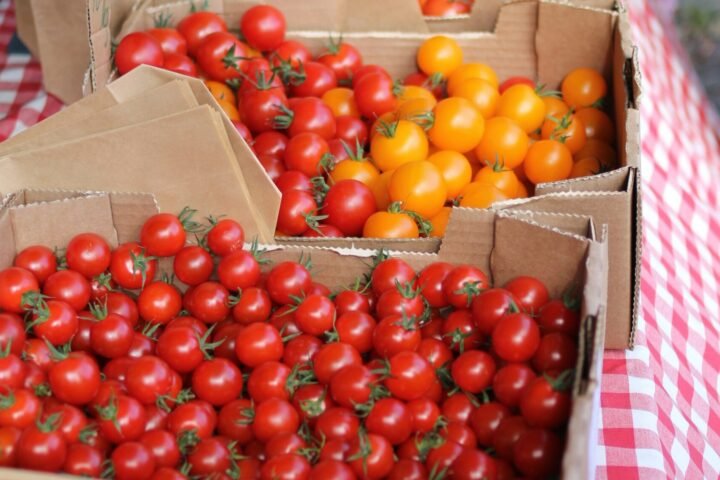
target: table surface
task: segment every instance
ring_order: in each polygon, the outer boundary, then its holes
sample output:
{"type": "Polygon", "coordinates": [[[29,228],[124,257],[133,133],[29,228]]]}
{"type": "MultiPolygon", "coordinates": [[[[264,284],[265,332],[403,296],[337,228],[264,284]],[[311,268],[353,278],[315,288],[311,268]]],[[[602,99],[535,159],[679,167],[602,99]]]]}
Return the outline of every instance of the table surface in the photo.
{"type": "MultiPolygon", "coordinates": [[[[653,478],[719,478],[720,472],[720,256],[720,202],[717,188],[720,184],[720,147],[716,133],[720,126],[675,37],[673,28],[661,21],[659,0],[627,0],[635,40],[639,48],[644,91],[641,101],[643,218],[644,237],[641,279],[641,311],[634,350],[606,352],[603,367],[597,477],[627,480],[653,478]]],[[[7,47],[12,37],[15,23],[11,0],[0,0],[0,141],[58,111],[63,104],[42,90],[40,66],[26,54],[7,54],[7,47]]]]}

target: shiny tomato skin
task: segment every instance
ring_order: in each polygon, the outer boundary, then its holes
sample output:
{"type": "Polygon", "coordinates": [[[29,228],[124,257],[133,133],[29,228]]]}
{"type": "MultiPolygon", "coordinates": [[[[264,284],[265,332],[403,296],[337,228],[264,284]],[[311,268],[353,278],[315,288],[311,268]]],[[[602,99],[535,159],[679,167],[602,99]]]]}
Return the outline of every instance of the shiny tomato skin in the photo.
{"type": "Polygon", "coordinates": [[[157,260],[148,258],[148,254],[140,244],[131,242],[121,245],[114,250],[111,256],[110,272],[114,281],[120,286],[124,288],[133,290],[142,288],[146,284],[153,280],[157,267],[157,260]]]}
{"type": "Polygon", "coordinates": [[[81,443],[75,443],[69,445],[65,462],[63,468],[64,472],[71,475],[82,476],[95,478],[100,476],[102,472],[103,454],[95,447],[81,443]]]}
{"type": "Polygon", "coordinates": [[[340,371],[341,369],[350,365],[362,365],[362,359],[358,351],[351,345],[339,342],[324,345],[315,355],[313,368],[318,381],[322,384],[328,385],[333,375],[340,371]]]}
{"type": "Polygon", "coordinates": [[[415,352],[406,351],[395,354],[389,361],[390,365],[390,377],[385,380],[385,385],[389,390],[392,395],[401,400],[409,401],[421,398],[428,390],[432,385],[435,379],[435,373],[430,364],[423,358],[415,352]]]}
{"type": "Polygon", "coordinates": [[[16,446],[16,450],[17,466],[21,468],[38,470],[50,472],[55,472],[60,470],[64,464],[67,453],[67,443],[60,432],[56,430],[45,431],[37,425],[31,425],[23,431],[16,446]]]}
{"type": "Polygon", "coordinates": [[[57,259],[54,252],[50,248],[39,245],[27,247],[17,254],[13,262],[13,266],[22,268],[32,273],[41,285],[48,277],[57,270],[57,259]]]}
{"type": "Polygon", "coordinates": [[[209,438],[213,433],[217,425],[218,419],[217,414],[214,409],[209,403],[199,400],[194,400],[177,406],[169,415],[167,421],[167,428],[173,435],[177,436],[183,432],[194,430],[199,438],[209,438]]]}
{"type": "Polygon", "coordinates": [[[492,345],[493,349],[501,359],[510,362],[522,362],[530,360],[537,350],[540,344],[540,330],[535,321],[529,316],[523,313],[514,313],[506,315],[501,319],[493,330],[492,339],[492,345]]]}
{"type": "Polygon", "coordinates": [[[0,271],[0,310],[6,312],[19,314],[24,312],[23,295],[27,292],[39,290],[39,285],[37,280],[31,272],[22,268],[16,267],[11,267],[4,270],[0,271]]]}
{"type": "Polygon", "coordinates": [[[486,335],[490,335],[497,324],[505,314],[512,311],[517,308],[517,304],[512,294],[506,290],[497,288],[493,288],[484,291],[472,300],[472,315],[475,323],[482,333],[486,335]]]}
{"type": "Polygon", "coordinates": [[[207,241],[210,251],[218,256],[223,257],[237,250],[242,249],[245,238],[244,228],[239,223],[231,219],[222,219],[215,223],[207,235],[207,241]]]}
{"type": "Polygon", "coordinates": [[[209,280],[214,268],[212,257],[209,252],[199,246],[193,245],[189,245],[180,250],[174,258],[173,263],[173,270],[178,280],[190,286],[195,286],[209,280]]]}
{"type": "Polygon", "coordinates": [[[149,450],[154,459],[157,468],[168,467],[175,467],[179,462],[181,458],[181,453],[178,446],[177,440],[168,430],[159,429],[144,432],[139,441],[149,450]]]}
{"type": "Polygon", "coordinates": [[[48,379],[54,395],[61,401],[77,406],[89,403],[96,395],[100,382],[100,372],[96,361],[91,357],[83,353],[72,353],[65,359],[53,364],[48,373],[48,379]]]}
{"type": "Polygon", "coordinates": [[[501,368],[497,371],[493,380],[493,391],[498,401],[511,408],[518,407],[528,385],[536,378],[536,374],[530,367],[525,364],[519,363],[509,363],[501,368]]]}
{"type": "Polygon", "coordinates": [[[247,399],[236,399],[224,405],[221,409],[218,415],[218,433],[237,442],[240,445],[244,445],[250,442],[254,437],[251,426],[252,420],[253,403],[247,399]]]}
{"type": "Polygon", "coordinates": [[[270,271],[267,277],[265,286],[273,302],[282,305],[293,303],[293,297],[302,297],[305,292],[309,291],[312,285],[312,280],[309,272],[306,267],[298,263],[286,261],[278,264],[270,271]]]}
{"type": "Polygon", "coordinates": [[[352,79],[355,73],[362,66],[362,57],[359,51],[350,44],[340,41],[339,44],[332,43],[328,51],[317,57],[317,61],[331,68],[335,73],[339,81],[346,81],[352,79]]]}
{"type": "Polygon", "coordinates": [[[286,25],[285,17],[281,11],[274,7],[269,5],[256,5],[247,10],[243,15],[240,22],[240,29],[243,36],[253,48],[262,51],[269,51],[278,48],[284,40],[286,25]]]}
{"type": "Polygon", "coordinates": [[[165,27],[159,27],[157,28],[152,28],[146,31],[159,43],[164,54],[174,54],[187,55],[187,42],[183,36],[179,33],[177,29],[165,27]]]}
{"type": "Polygon", "coordinates": [[[217,32],[223,32],[227,31],[227,27],[223,19],[218,15],[214,13],[206,11],[201,11],[192,13],[181,20],[177,26],[177,29],[187,42],[187,50],[191,57],[195,55],[202,40],[211,34],[217,32]]]}
{"type": "Polygon", "coordinates": [[[192,388],[197,398],[204,400],[215,406],[221,406],[240,396],[242,391],[243,383],[242,374],[236,365],[225,358],[214,358],[216,359],[207,360],[202,363],[193,371],[192,378],[192,388]]]}
{"type": "Polygon", "coordinates": [[[550,300],[548,291],[544,284],[536,278],[527,276],[522,276],[514,278],[503,287],[507,290],[517,299],[518,305],[522,311],[526,312],[531,315],[537,314],[546,303],[550,300]]]}
{"type": "Polygon", "coordinates": [[[348,463],[358,477],[370,480],[378,480],[387,476],[391,471],[393,467],[393,454],[392,445],[382,436],[369,433],[363,439],[359,438],[354,439],[351,443],[350,454],[350,458],[356,458],[348,463]],[[366,447],[369,451],[366,457],[358,457],[358,453],[366,447]]]}
{"type": "Polygon", "coordinates": [[[410,282],[414,282],[416,274],[414,270],[408,263],[401,259],[393,258],[389,258],[379,263],[373,270],[371,277],[371,284],[373,292],[378,297],[388,289],[396,288],[396,282],[403,284],[410,282]]]}
{"type": "Polygon", "coordinates": [[[151,404],[157,402],[157,397],[168,393],[171,388],[171,370],[168,364],[161,359],[155,356],[147,356],[135,360],[131,363],[128,369],[126,384],[129,393],[143,404],[151,404]]]}
{"type": "Polygon", "coordinates": [[[61,270],[49,276],[43,287],[43,294],[47,295],[55,299],[65,301],[76,311],[81,311],[86,307],[90,299],[91,294],[90,283],[84,276],[77,272],[70,270],[61,270]]]}
{"type": "Polygon", "coordinates": [[[116,49],[115,54],[115,64],[121,76],[140,65],[144,64],[159,67],[163,67],[163,53],[160,45],[154,37],[145,32],[135,32],[127,35],[121,40],[116,49]]]}
{"type": "Polygon", "coordinates": [[[150,479],[155,469],[155,460],[148,448],[139,442],[132,441],[123,443],[116,448],[111,455],[110,459],[114,468],[115,476],[116,480],[146,480],[150,479]]]}
{"type": "Polygon", "coordinates": [[[432,308],[442,308],[449,305],[443,291],[443,282],[453,268],[451,264],[444,262],[435,262],[426,267],[419,273],[417,283],[421,293],[432,308]]]}
{"type": "Polygon", "coordinates": [[[290,94],[294,97],[315,97],[320,98],[323,94],[329,90],[337,87],[338,83],[336,75],[332,69],[316,61],[308,61],[297,68],[306,75],[303,81],[291,81],[290,86],[290,94]]]}
{"type": "Polygon", "coordinates": [[[370,188],[358,180],[346,179],[338,182],[331,187],[326,196],[324,204],[321,210],[323,214],[328,215],[326,222],[336,227],[346,236],[360,236],[367,218],[376,211],[375,199],[370,188]]]}
{"type": "Polygon", "coordinates": [[[240,363],[251,368],[256,367],[267,361],[278,361],[282,358],[283,352],[283,345],[281,336],[277,329],[270,324],[262,323],[252,323],[239,332],[236,341],[236,352],[240,363]]]}
{"type": "Polygon", "coordinates": [[[96,234],[90,233],[83,233],[72,238],[66,249],[66,260],[69,269],[74,270],[89,278],[93,277],[102,273],[109,268],[111,252],[110,247],[104,238],[96,234]]]}
{"type": "Polygon", "coordinates": [[[299,415],[291,404],[284,400],[276,398],[271,398],[255,406],[255,415],[252,426],[253,432],[256,438],[262,442],[266,442],[276,435],[288,432],[296,432],[299,426],[299,415]]]}

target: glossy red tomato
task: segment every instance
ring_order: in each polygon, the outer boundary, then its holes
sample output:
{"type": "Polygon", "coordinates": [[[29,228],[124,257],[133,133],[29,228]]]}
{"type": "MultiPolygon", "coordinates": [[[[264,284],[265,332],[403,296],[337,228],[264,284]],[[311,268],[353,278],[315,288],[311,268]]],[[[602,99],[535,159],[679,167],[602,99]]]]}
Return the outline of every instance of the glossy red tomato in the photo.
{"type": "Polygon", "coordinates": [[[27,247],[17,254],[14,260],[13,265],[24,269],[32,273],[40,284],[44,283],[49,276],[57,270],[57,259],[54,252],[48,247],[38,245],[27,247]]]}
{"type": "Polygon", "coordinates": [[[182,308],[182,299],[180,293],[174,286],[164,282],[153,282],[146,286],[140,294],[137,301],[139,316],[148,323],[154,323],[165,324],[177,316],[182,308]]]}
{"type": "Polygon", "coordinates": [[[65,463],[67,452],[67,443],[57,428],[58,417],[54,417],[42,422],[31,425],[23,431],[16,446],[17,467],[52,472],[59,471],[65,463]]]}
{"type": "Polygon", "coordinates": [[[241,324],[247,324],[266,321],[269,317],[271,312],[272,303],[268,294],[264,289],[253,287],[244,289],[239,295],[239,298],[232,311],[232,314],[235,321],[241,324]]]}
{"type": "Polygon", "coordinates": [[[401,259],[393,258],[389,258],[378,263],[372,271],[371,280],[372,289],[376,296],[380,296],[384,291],[396,288],[396,283],[404,284],[415,281],[415,271],[408,263],[401,259]]]}
{"type": "Polygon", "coordinates": [[[393,398],[384,398],[376,401],[365,420],[365,424],[368,432],[377,434],[383,437],[393,445],[397,445],[403,442],[409,438],[413,430],[413,418],[411,412],[403,402],[393,398]]]}
{"type": "Polygon", "coordinates": [[[551,333],[542,337],[540,344],[532,360],[533,366],[537,372],[557,373],[574,368],[577,362],[578,350],[577,343],[570,337],[561,333],[551,333]]]}
{"type": "Polygon", "coordinates": [[[301,454],[308,446],[305,440],[303,440],[301,436],[296,433],[287,432],[274,437],[265,445],[265,453],[268,459],[272,458],[279,455],[292,454],[301,454]]]}
{"type": "Polygon", "coordinates": [[[302,64],[308,63],[312,58],[311,54],[305,45],[298,41],[292,40],[285,40],[277,46],[277,47],[271,55],[271,60],[274,66],[279,66],[284,62],[294,69],[296,69],[302,64]]]}
{"type": "Polygon", "coordinates": [[[243,36],[253,48],[262,51],[266,51],[273,50],[280,46],[284,39],[286,26],[285,18],[282,12],[273,6],[267,5],[256,5],[247,10],[243,15],[240,22],[240,29],[243,36]]]}
{"type": "Polygon", "coordinates": [[[159,44],[164,54],[172,54],[187,55],[187,42],[177,29],[165,27],[158,27],[147,30],[147,33],[151,35],[159,44]]]}
{"type": "Polygon", "coordinates": [[[135,32],[129,34],[122,38],[115,51],[115,64],[118,68],[118,72],[123,75],[140,65],[144,64],[159,67],[163,67],[163,52],[159,43],[153,36],[145,32],[135,32]]]}
{"type": "Polygon", "coordinates": [[[414,317],[408,317],[401,314],[391,314],[378,323],[373,333],[373,344],[375,352],[381,357],[389,358],[401,352],[417,350],[422,338],[418,325],[418,320],[414,317]]]}
{"type": "Polygon", "coordinates": [[[522,433],[529,429],[522,416],[515,415],[506,417],[502,420],[498,426],[493,439],[493,447],[500,458],[508,460],[513,460],[513,454],[514,446],[522,433]]]}
{"type": "Polygon", "coordinates": [[[32,330],[35,335],[55,346],[59,346],[69,342],[78,330],[78,319],[74,309],[67,302],[55,300],[50,300],[33,308],[28,326],[32,326],[32,330]]]}
{"type": "Polygon", "coordinates": [[[378,480],[387,476],[393,468],[393,454],[392,445],[383,436],[370,433],[361,435],[352,441],[348,458],[352,460],[348,463],[358,477],[370,480],[378,480]]]}
{"type": "Polygon", "coordinates": [[[461,353],[467,350],[480,348],[482,345],[483,337],[477,329],[473,321],[471,313],[467,310],[455,310],[444,320],[441,331],[444,342],[453,350],[461,353]]]}
{"type": "Polygon", "coordinates": [[[153,280],[157,267],[157,261],[148,255],[146,251],[140,244],[131,242],[119,246],[111,255],[110,272],[114,281],[120,286],[124,288],[133,290],[142,288],[146,284],[153,280]]]}
{"type": "Polygon", "coordinates": [[[478,394],[490,386],[495,370],[495,363],[492,357],[488,353],[478,350],[470,350],[462,354],[456,358],[452,365],[451,373],[454,381],[458,387],[467,392],[478,394]]]}
{"type": "Polygon", "coordinates": [[[110,247],[103,237],[93,233],[85,233],[74,236],[68,244],[65,255],[68,267],[80,273],[89,279],[106,271],[109,266],[111,253],[110,247]]]}
{"type": "Polygon", "coordinates": [[[96,478],[100,476],[102,472],[103,454],[95,447],[81,443],[69,444],[63,470],[66,474],[96,478]]]}
{"type": "Polygon", "coordinates": [[[409,401],[421,398],[431,387],[435,379],[435,373],[430,364],[423,358],[415,352],[403,351],[393,356],[389,361],[389,377],[385,379],[385,385],[393,396],[402,400],[409,401]]]}
{"type": "Polygon", "coordinates": [[[25,429],[32,425],[35,421],[40,413],[41,403],[35,394],[28,390],[22,388],[0,395],[0,427],[12,427],[20,429],[25,429]]]}
{"type": "Polygon", "coordinates": [[[163,68],[170,71],[197,78],[198,74],[197,66],[190,57],[181,54],[165,53],[164,58],[163,68]]]}
{"type": "Polygon", "coordinates": [[[215,222],[213,226],[207,234],[207,243],[211,252],[221,257],[223,257],[237,250],[242,249],[245,238],[244,229],[239,223],[231,219],[223,219],[215,222]]]}
{"type": "Polygon", "coordinates": [[[155,461],[153,456],[149,449],[141,443],[132,441],[123,443],[116,448],[113,452],[110,459],[112,463],[116,480],[149,480],[155,469],[155,461]]]}
{"type": "Polygon", "coordinates": [[[453,441],[446,441],[439,446],[431,450],[427,455],[425,465],[428,471],[438,471],[449,470],[451,466],[463,451],[463,447],[455,442],[453,441]]]}
{"type": "Polygon", "coordinates": [[[539,280],[533,277],[525,276],[521,276],[515,278],[507,283],[504,288],[510,292],[517,301],[518,305],[522,311],[526,312],[531,315],[537,314],[544,305],[548,303],[550,299],[548,291],[544,284],[539,280]]]}
{"type": "Polygon", "coordinates": [[[293,97],[315,97],[320,98],[323,94],[329,90],[337,87],[338,83],[336,75],[332,69],[316,61],[310,61],[302,64],[298,65],[295,77],[290,80],[290,92],[293,97]]]}
{"type": "Polygon", "coordinates": [[[84,276],[77,272],[70,270],[61,270],[50,275],[43,286],[43,294],[55,299],[64,301],[68,304],[76,311],[81,311],[86,307],[90,299],[91,293],[90,283],[84,276]]]}
{"type": "Polygon", "coordinates": [[[369,187],[358,180],[346,179],[335,183],[328,191],[320,212],[327,216],[326,222],[336,227],[346,236],[360,236],[366,221],[376,210],[375,198],[369,187]]]}
{"type": "Polygon", "coordinates": [[[447,345],[442,341],[435,338],[423,338],[420,343],[416,351],[419,354],[424,358],[436,369],[440,368],[451,361],[453,357],[453,353],[447,345]]]}
{"type": "Polygon", "coordinates": [[[368,138],[368,127],[362,120],[356,117],[348,115],[342,115],[335,118],[336,126],[336,138],[348,145],[353,146],[359,144],[362,146],[366,145],[368,138]]]}
{"type": "Polygon", "coordinates": [[[286,110],[276,116],[274,120],[274,124],[276,128],[285,129],[291,138],[301,133],[309,132],[317,134],[326,140],[330,140],[335,137],[336,131],[336,121],[331,109],[320,99],[313,97],[299,98],[286,110]]]}
{"type": "Polygon", "coordinates": [[[335,405],[331,397],[328,393],[325,387],[318,384],[310,384],[299,387],[295,392],[292,401],[295,408],[301,416],[301,419],[308,422],[310,426],[314,426],[316,419],[326,411],[335,405]]]}
{"type": "Polygon", "coordinates": [[[53,364],[48,373],[48,378],[51,390],[58,400],[73,405],[84,405],[90,402],[95,396],[98,390],[100,382],[100,373],[98,365],[94,359],[83,353],[70,353],[67,357],[53,364]]]}
{"type": "Polygon", "coordinates": [[[346,81],[352,79],[355,73],[362,66],[362,57],[359,51],[350,44],[340,41],[336,42],[331,39],[327,51],[317,57],[317,61],[327,66],[333,70],[336,76],[339,81],[346,81]]]}
{"type": "Polygon", "coordinates": [[[191,465],[190,470],[190,474],[206,478],[213,475],[222,474],[231,468],[231,453],[226,443],[223,439],[215,437],[201,440],[192,450],[187,457],[187,461],[191,465]]]}
{"type": "MultiPolygon", "coordinates": [[[[373,347],[373,335],[376,325],[374,318],[369,314],[363,311],[348,311],[338,317],[335,323],[335,329],[339,341],[349,344],[356,348],[360,354],[370,351],[373,347]]],[[[338,301],[338,296],[336,296],[336,306],[338,301]]]]}
{"type": "Polygon", "coordinates": [[[558,428],[567,422],[570,412],[571,397],[568,391],[571,386],[572,376],[572,371],[568,371],[555,378],[543,376],[533,380],[524,392],[520,405],[520,410],[529,426],[544,428],[558,428]]]}
{"type": "Polygon", "coordinates": [[[260,279],[260,267],[257,259],[253,253],[243,250],[236,250],[221,259],[217,269],[218,277],[221,284],[230,291],[244,290],[257,285],[260,279]]]}
{"type": "Polygon", "coordinates": [[[267,276],[265,286],[273,302],[282,305],[293,303],[293,297],[302,297],[304,293],[309,291],[312,285],[312,280],[309,272],[306,267],[299,263],[286,261],[278,264],[271,270],[267,276]]]}
{"type": "Polygon", "coordinates": [[[306,175],[298,171],[291,170],[282,173],[277,179],[275,183],[279,190],[283,193],[292,190],[300,190],[308,192],[313,192],[313,187],[310,178],[306,175]]]}
{"type": "Polygon", "coordinates": [[[451,468],[453,473],[453,478],[460,480],[476,480],[496,478],[497,467],[493,458],[486,453],[480,450],[472,448],[465,448],[458,456],[453,463],[451,468]]]}
{"type": "Polygon", "coordinates": [[[188,304],[186,304],[192,316],[208,324],[216,323],[226,319],[230,313],[230,305],[229,307],[230,296],[229,292],[222,284],[215,282],[209,281],[201,284],[193,288],[190,292],[186,294],[188,304]]]}
{"type": "Polygon", "coordinates": [[[139,441],[149,450],[155,462],[156,467],[175,467],[179,462],[181,458],[181,454],[177,440],[169,431],[161,429],[146,431],[141,437],[139,441]]]}
{"type": "Polygon", "coordinates": [[[296,432],[299,426],[299,418],[298,414],[292,405],[285,400],[274,398],[270,398],[256,406],[252,425],[253,433],[258,440],[262,442],[266,442],[276,435],[283,433],[296,432]]]}
{"type": "Polygon", "coordinates": [[[486,274],[479,269],[468,265],[461,265],[456,267],[449,273],[443,282],[443,289],[448,303],[456,308],[470,308],[473,298],[480,294],[480,292],[489,287],[489,281],[486,274]]]}
{"type": "Polygon", "coordinates": [[[454,268],[451,264],[444,262],[435,262],[426,267],[419,273],[417,283],[423,296],[432,308],[442,308],[448,305],[442,286],[445,279],[454,268]]]}
{"type": "Polygon", "coordinates": [[[239,108],[243,120],[252,133],[259,134],[272,130],[275,126],[277,116],[282,114],[283,109],[287,108],[288,102],[287,98],[283,90],[279,88],[262,86],[262,88],[253,89],[242,96],[239,100],[239,108]]]}
{"type": "Polygon", "coordinates": [[[248,377],[247,386],[248,394],[252,400],[258,403],[271,398],[278,398],[286,400],[290,400],[290,392],[287,390],[293,391],[297,387],[296,382],[296,376],[291,376],[291,369],[283,363],[273,361],[264,363],[253,370],[248,377]]]}
{"type": "Polygon", "coordinates": [[[309,132],[296,135],[290,139],[284,154],[284,159],[285,165],[288,170],[297,170],[309,177],[317,176],[320,171],[321,165],[321,161],[329,152],[329,148],[327,142],[319,135],[309,132]]]}
{"type": "Polygon", "coordinates": [[[22,354],[26,337],[24,324],[22,318],[12,313],[0,313],[0,350],[9,352],[18,356],[22,354]]]}
{"type": "Polygon", "coordinates": [[[227,27],[223,19],[218,15],[214,13],[206,11],[201,11],[192,13],[181,20],[177,26],[177,29],[187,42],[187,50],[190,55],[195,56],[199,46],[203,39],[215,32],[223,32],[227,31],[227,27]]]}
{"type": "Polygon", "coordinates": [[[351,345],[339,342],[326,344],[322,347],[315,356],[313,368],[318,381],[322,384],[328,384],[333,376],[342,369],[350,365],[362,365],[362,359],[358,351],[351,345]]]}
{"type": "Polygon", "coordinates": [[[265,362],[270,361],[279,361],[283,355],[283,344],[281,336],[277,329],[271,325],[266,323],[252,323],[238,333],[236,340],[236,352],[240,363],[251,368],[256,367],[265,362]]]}
{"type": "Polygon", "coordinates": [[[256,136],[253,142],[252,147],[257,155],[267,155],[282,158],[286,149],[288,141],[287,136],[282,133],[273,130],[273,131],[264,132],[256,136]]]}
{"type": "Polygon", "coordinates": [[[522,362],[530,360],[532,358],[540,344],[540,330],[535,321],[529,316],[523,313],[513,313],[504,316],[498,323],[493,331],[492,338],[492,345],[493,349],[501,359],[510,362],[522,362]]]}
{"type": "Polygon", "coordinates": [[[145,412],[141,403],[134,398],[127,395],[119,395],[116,397],[110,397],[107,405],[103,407],[98,407],[98,425],[100,429],[100,433],[109,441],[116,444],[139,439],[145,430],[145,412]]]}
{"type": "Polygon", "coordinates": [[[357,478],[354,472],[346,463],[336,460],[323,460],[314,465],[310,474],[310,478],[316,478],[320,479],[323,478],[341,480],[353,480],[357,478]]]}
{"type": "Polygon", "coordinates": [[[474,408],[473,402],[467,394],[460,392],[448,396],[443,403],[442,408],[442,415],[449,421],[467,422],[474,408]]]}
{"type": "Polygon", "coordinates": [[[179,280],[187,285],[194,286],[209,280],[214,268],[212,257],[207,250],[199,246],[189,245],[181,249],[174,258],[173,263],[173,270],[176,276],[179,280]]]}
{"type": "Polygon", "coordinates": [[[330,298],[322,295],[313,294],[306,297],[297,307],[294,313],[295,322],[300,330],[305,333],[316,336],[320,336],[332,329],[336,316],[335,306],[330,298]]]}
{"type": "Polygon", "coordinates": [[[479,445],[486,447],[491,447],[493,438],[502,420],[511,414],[509,408],[497,402],[489,402],[480,405],[473,410],[469,418],[469,424],[476,436],[479,445]]]}
{"type": "Polygon", "coordinates": [[[109,314],[104,318],[94,323],[90,330],[90,345],[94,353],[105,358],[117,358],[127,355],[133,343],[134,334],[132,326],[126,318],[116,314],[109,314]]]}
{"type": "Polygon", "coordinates": [[[254,414],[253,409],[253,403],[247,399],[236,399],[224,405],[221,409],[218,415],[218,432],[222,435],[235,441],[240,445],[244,445],[250,442],[254,437],[251,426],[254,414]]]}
{"type": "Polygon", "coordinates": [[[527,387],[537,376],[534,372],[528,365],[517,363],[511,363],[504,366],[498,370],[493,380],[493,391],[497,399],[505,405],[511,408],[517,407],[521,400],[527,387]]]}
{"type": "Polygon", "coordinates": [[[159,396],[165,395],[170,391],[172,383],[171,369],[166,362],[155,356],[147,356],[133,361],[129,366],[127,375],[126,386],[130,394],[144,404],[151,404],[156,402],[159,396]]]}
{"type": "Polygon", "coordinates": [[[185,223],[191,221],[190,217],[193,215],[186,210],[181,213],[179,217],[168,213],[160,213],[152,216],[146,220],[142,227],[140,235],[140,244],[145,248],[147,255],[162,257],[175,255],[182,249],[186,241],[185,223]]]}
{"type": "Polygon", "coordinates": [[[177,436],[184,432],[193,431],[200,438],[209,438],[213,433],[217,425],[217,415],[214,409],[209,403],[198,400],[192,400],[192,401],[179,405],[168,415],[167,422],[167,428],[173,435],[177,436]]]}
{"type": "Polygon", "coordinates": [[[235,364],[224,358],[216,358],[202,362],[193,372],[192,377],[192,389],[198,399],[204,400],[215,406],[221,406],[239,397],[242,390],[243,382],[242,374],[235,364]]]}
{"type": "Polygon", "coordinates": [[[11,267],[4,270],[0,271],[0,310],[12,313],[22,313],[24,310],[24,302],[23,297],[27,292],[38,291],[39,287],[38,281],[34,275],[29,271],[18,267],[11,267]]]}
{"type": "Polygon", "coordinates": [[[312,194],[308,192],[300,190],[291,190],[284,193],[281,200],[277,223],[277,230],[282,234],[288,236],[294,236],[302,234],[317,223],[318,209],[317,204],[312,194]]]}
{"type": "Polygon", "coordinates": [[[474,298],[472,304],[472,315],[476,325],[481,332],[486,335],[490,335],[497,324],[505,314],[518,310],[516,302],[512,294],[505,289],[493,288],[484,291],[474,298]]]}
{"type": "Polygon", "coordinates": [[[363,116],[369,119],[374,119],[386,113],[394,110],[397,104],[397,100],[393,92],[393,82],[385,73],[378,72],[364,74],[354,85],[354,95],[358,110],[363,116]]]}
{"type": "Polygon", "coordinates": [[[372,373],[370,369],[363,365],[352,364],[343,368],[330,378],[329,390],[332,398],[337,404],[345,407],[352,408],[356,405],[363,404],[369,401],[372,393],[372,388],[378,383],[378,377],[372,373]]]}
{"type": "Polygon", "coordinates": [[[563,453],[563,443],[559,437],[554,433],[548,430],[538,429],[532,429],[526,431],[520,435],[513,449],[513,461],[519,471],[526,475],[545,477],[552,475],[560,470],[563,453]]]}
{"type": "Polygon", "coordinates": [[[556,299],[547,303],[540,309],[540,313],[537,320],[541,330],[545,333],[554,333],[554,332],[566,334],[572,338],[577,338],[580,323],[578,310],[572,302],[556,299]]]}

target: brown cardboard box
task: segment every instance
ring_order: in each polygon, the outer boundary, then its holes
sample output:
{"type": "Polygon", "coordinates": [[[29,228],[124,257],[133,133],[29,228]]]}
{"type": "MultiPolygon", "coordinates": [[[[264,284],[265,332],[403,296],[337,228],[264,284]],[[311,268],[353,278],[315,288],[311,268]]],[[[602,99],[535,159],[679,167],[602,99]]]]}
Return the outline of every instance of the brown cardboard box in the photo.
{"type": "MultiPolygon", "coordinates": [[[[45,89],[66,103],[71,103],[82,98],[82,84],[89,62],[88,29],[86,0],[15,0],[18,35],[33,55],[40,60],[45,89]]],[[[120,23],[130,10],[136,0],[92,0],[106,12],[104,23],[111,31],[116,32],[120,23]],[[112,6],[114,22],[109,23],[109,10],[112,6]]]]}
{"type": "MultiPolygon", "coordinates": [[[[599,176],[538,186],[537,194],[567,192],[562,207],[569,213],[599,213],[610,230],[610,283],[614,286],[610,298],[606,344],[607,348],[627,348],[633,345],[634,326],[637,319],[641,236],[640,224],[639,135],[639,117],[637,104],[640,93],[637,53],[631,42],[626,11],[609,0],[578,0],[569,3],[556,0],[479,1],[472,15],[452,19],[430,20],[422,18],[416,0],[396,1],[389,10],[384,0],[366,0],[361,11],[348,16],[349,0],[330,2],[323,0],[296,2],[292,0],[274,0],[269,2],[283,9],[288,20],[289,36],[300,39],[316,51],[321,49],[331,30],[353,43],[362,52],[365,62],[381,64],[398,77],[415,70],[415,50],[421,41],[434,33],[445,32],[455,37],[463,48],[466,61],[481,61],[494,67],[501,78],[519,75],[531,77],[551,87],[557,87],[565,74],[575,67],[588,66],[603,72],[611,86],[618,137],[618,155],[623,168],[606,177],[599,176]]],[[[150,27],[158,15],[169,15],[176,21],[190,12],[187,4],[162,0],[143,0],[123,23],[120,35],[150,27]]],[[[90,41],[94,60],[90,71],[94,89],[104,84],[114,76],[108,49],[104,48],[107,30],[93,28],[94,13],[90,11],[91,34],[90,41]]],[[[209,0],[207,8],[221,14],[231,28],[237,26],[242,13],[257,2],[252,0],[209,0]]],[[[282,242],[309,245],[349,245],[374,248],[380,243],[369,239],[335,240],[277,239],[282,242]]],[[[436,239],[381,242],[394,249],[433,252],[441,246],[436,239]]],[[[249,184],[252,198],[272,191],[271,182],[267,179],[249,184]]],[[[557,206],[546,203],[554,212],[557,206]]]]}
{"type": "MultiPolygon", "coordinates": [[[[461,261],[474,264],[488,272],[495,281],[500,283],[518,274],[534,275],[546,282],[553,296],[559,296],[569,285],[582,285],[580,352],[573,391],[573,407],[562,470],[563,479],[586,479],[594,474],[593,452],[596,446],[594,424],[597,419],[607,287],[607,246],[604,227],[597,232],[590,217],[527,212],[496,212],[457,208],[450,226],[471,234],[474,241],[483,247],[475,251],[458,231],[448,235],[444,246],[456,255],[450,258],[442,251],[436,254],[404,253],[398,254],[418,269],[434,261],[461,261]]],[[[152,196],[139,194],[64,192],[58,191],[24,190],[11,194],[0,201],[0,269],[9,266],[16,252],[30,245],[39,243],[52,247],[65,245],[74,234],[89,231],[102,233],[113,245],[135,239],[145,218],[158,210],[152,196]]],[[[327,248],[270,245],[266,256],[273,262],[296,258],[303,252],[312,256],[314,279],[333,287],[351,284],[356,276],[368,272],[368,258],[376,252],[368,250],[335,250],[327,248]]],[[[60,479],[65,477],[0,468],[0,478],[11,480],[38,479],[60,479]]]]}

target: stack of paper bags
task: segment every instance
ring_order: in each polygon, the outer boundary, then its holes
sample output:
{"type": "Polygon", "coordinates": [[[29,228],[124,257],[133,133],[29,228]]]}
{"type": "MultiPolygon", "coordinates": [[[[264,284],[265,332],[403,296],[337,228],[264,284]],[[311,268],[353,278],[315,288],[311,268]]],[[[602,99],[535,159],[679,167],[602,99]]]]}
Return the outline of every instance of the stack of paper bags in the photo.
{"type": "Polygon", "coordinates": [[[238,220],[245,226],[248,236],[258,236],[260,241],[271,242],[279,204],[279,194],[252,153],[201,81],[143,65],[101,90],[31,128],[0,144],[0,195],[23,189],[55,189],[118,192],[138,192],[154,194],[162,211],[179,212],[186,206],[197,209],[204,215],[226,215],[238,220]],[[267,185],[263,189],[254,188],[251,200],[248,185],[267,185]]]}

